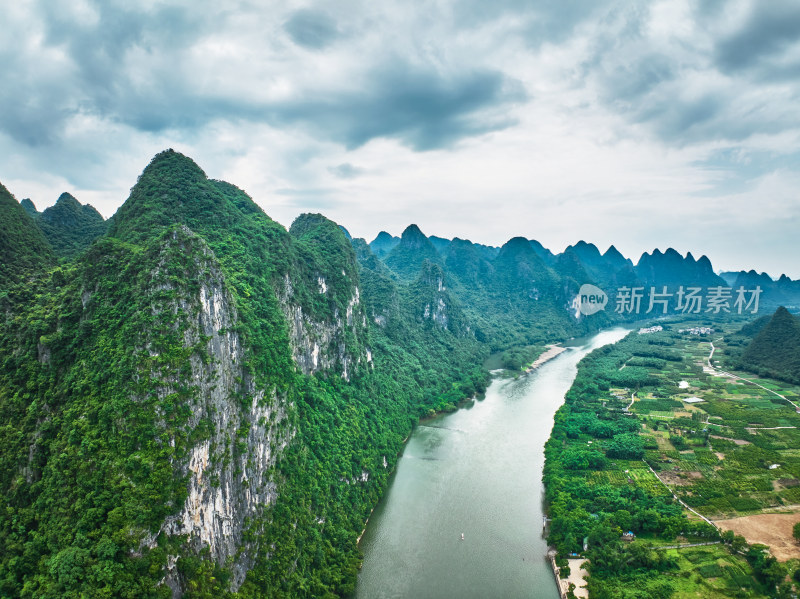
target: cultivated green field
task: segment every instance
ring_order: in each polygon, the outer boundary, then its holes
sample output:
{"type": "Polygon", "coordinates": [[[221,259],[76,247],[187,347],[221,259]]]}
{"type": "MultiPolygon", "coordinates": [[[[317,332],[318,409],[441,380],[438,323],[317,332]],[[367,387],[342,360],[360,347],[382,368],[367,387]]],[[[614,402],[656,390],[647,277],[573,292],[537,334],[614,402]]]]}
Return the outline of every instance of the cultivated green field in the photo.
{"type": "Polygon", "coordinates": [[[765,509],[800,504],[800,416],[790,401],[800,405],[800,388],[794,385],[756,377],[746,373],[730,373],[748,380],[737,379],[709,369],[707,363],[713,342],[715,349],[711,364],[718,369],[725,356],[725,333],[737,327],[730,325],[717,325],[711,335],[696,335],[672,331],[653,334],[685,358],[682,362],[666,362],[660,369],[650,369],[650,374],[662,380],[663,387],[676,387],[675,392],[660,398],[652,392],[638,395],[631,409],[644,422],[643,434],[656,440],[658,447],[646,451],[645,458],[683,501],[709,518],[720,519],[753,514],[765,509]],[[703,400],[695,403],[685,402],[691,397],[703,400]]]}
{"type": "Polygon", "coordinates": [[[667,322],[662,331],[642,334],[634,332],[613,347],[603,348],[583,360],[565,404],[556,415],[553,434],[546,448],[545,485],[551,522],[549,540],[562,557],[577,552],[589,558],[589,591],[596,598],[695,597],[790,597],[800,548],[791,537],[791,524],[780,541],[779,562],[754,535],[733,533],[717,521],[800,509],[800,417],[794,404],[800,405],[800,386],[726,370],[726,336],[740,329],[741,323],[667,322]],[[636,535],[633,542],[623,537],[626,530],[636,535]],[[693,548],[686,544],[716,543],[693,548]]]}

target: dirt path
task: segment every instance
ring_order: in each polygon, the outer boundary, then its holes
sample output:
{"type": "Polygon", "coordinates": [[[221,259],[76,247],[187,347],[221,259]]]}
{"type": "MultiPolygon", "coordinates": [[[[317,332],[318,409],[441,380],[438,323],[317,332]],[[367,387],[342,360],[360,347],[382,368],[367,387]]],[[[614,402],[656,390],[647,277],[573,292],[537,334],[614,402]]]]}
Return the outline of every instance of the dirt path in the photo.
{"type": "Polygon", "coordinates": [[[677,544],[661,546],[655,547],[658,549],[664,549],[669,550],[674,549],[676,550],[696,547],[717,545],[723,542],[721,541],[710,541],[711,542],[677,544]]]}
{"type": "Polygon", "coordinates": [[[675,500],[680,503],[683,507],[697,516],[709,524],[716,529],[719,530],[719,528],[715,522],[709,519],[690,507],[677,496],[668,485],[664,482],[647,462],[643,458],[642,462],[643,461],[648,468],[661,483],[672,495],[675,500]]]}

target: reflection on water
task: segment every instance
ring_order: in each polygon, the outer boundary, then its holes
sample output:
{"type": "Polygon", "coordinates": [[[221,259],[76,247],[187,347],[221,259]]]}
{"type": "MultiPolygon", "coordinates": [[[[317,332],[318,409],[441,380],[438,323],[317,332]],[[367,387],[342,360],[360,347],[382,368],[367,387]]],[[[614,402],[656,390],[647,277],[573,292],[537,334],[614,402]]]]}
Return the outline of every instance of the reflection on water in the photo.
{"type": "Polygon", "coordinates": [[[529,375],[516,379],[494,380],[483,401],[473,402],[472,407],[426,421],[412,433],[386,495],[376,508],[361,543],[365,558],[355,596],[365,599],[399,597],[425,598],[558,597],[552,571],[544,558],[547,546],[542,536],[542,487],[543,447],[551,431],[554,414],[574,378],[578,361],[592,349],[619,340],[628,332],[620,327],[574,342],[574,346],[529,375]]]}

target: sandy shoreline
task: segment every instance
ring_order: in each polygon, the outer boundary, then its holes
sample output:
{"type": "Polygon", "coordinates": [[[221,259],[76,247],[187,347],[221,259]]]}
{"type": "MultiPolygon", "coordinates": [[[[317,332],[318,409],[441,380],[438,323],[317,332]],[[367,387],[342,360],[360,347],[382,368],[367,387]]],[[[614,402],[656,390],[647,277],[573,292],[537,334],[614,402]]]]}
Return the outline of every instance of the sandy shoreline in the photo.
{"type": "Polygon", "coordinates": [[[530,372],[559,355],[567,349],[556,344],[548,344],[546,349],[526,370],[526,372],[530,372]]]}
{"type": "Polygon", "coordinates": [[[575,585],[573,592],[574,596],[579,599],[586,599],[589,597],[585,579],[588,574],[586,567],[588,560],[581,558],[567,560],[570,570],[569,578],[563,579],[559,577],[559,569],[555,561],[555,549],[550,549],[548,556],[555,577],[560,599],[567,599],[570,583],[575,585]]]}

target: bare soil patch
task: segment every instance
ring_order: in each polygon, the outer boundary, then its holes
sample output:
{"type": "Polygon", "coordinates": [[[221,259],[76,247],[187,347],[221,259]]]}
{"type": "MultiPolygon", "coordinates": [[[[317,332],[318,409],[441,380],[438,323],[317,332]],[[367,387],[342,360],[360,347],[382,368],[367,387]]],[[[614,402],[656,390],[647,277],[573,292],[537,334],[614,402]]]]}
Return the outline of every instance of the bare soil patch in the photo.
{"type": "Polygon", "coordinates": [[[774,491],[779,492],[789,488],[800,486],[800,480],[792,478],[780,478],[782,479],[772,480],[772,486],[774,491]]]}
{"type": "Polygon", "coordinates": [[[588,591],[585,587],[586,582],[585,579],[588,575],[586,568],[587,560],[579,559],[568,559],[571,575],[562,582],[562,588],[567,590],[570,582],[575,584],[574,595],[581,599],[589,597],[588,591]]]}
{"type": "Polygon", "coordinates": [[[731,530],[736,534],[743,536],[750,544],[757,543],[768,545],[772,554],[780,561],[784,561],[794,558],[800,558],[800,545],[794,539],[792,533],[793,524],[800,522],[800,512],[795,513],[777,513],[761,514],[724,520],[718,520],[714,522],[723,530],[731,530]]]}
{"type": "Polygon", "coordinates": [[[669,485],[684,486],[689,485],[694,481],[703,478],[702,473],[698,471],[681,471],[677,472],[673,471],[663,471],[658,473],[663,482],[669,485]]]}
{"type": "Polygon", "coordinates": [[[751,442],[746,440],[729,438],[730,437],[726,437],[715,435],[709,435],[711,439],[712,438],[726,440],[734,442],[737,445],[747,445],[751,444],[751,442]]]}

